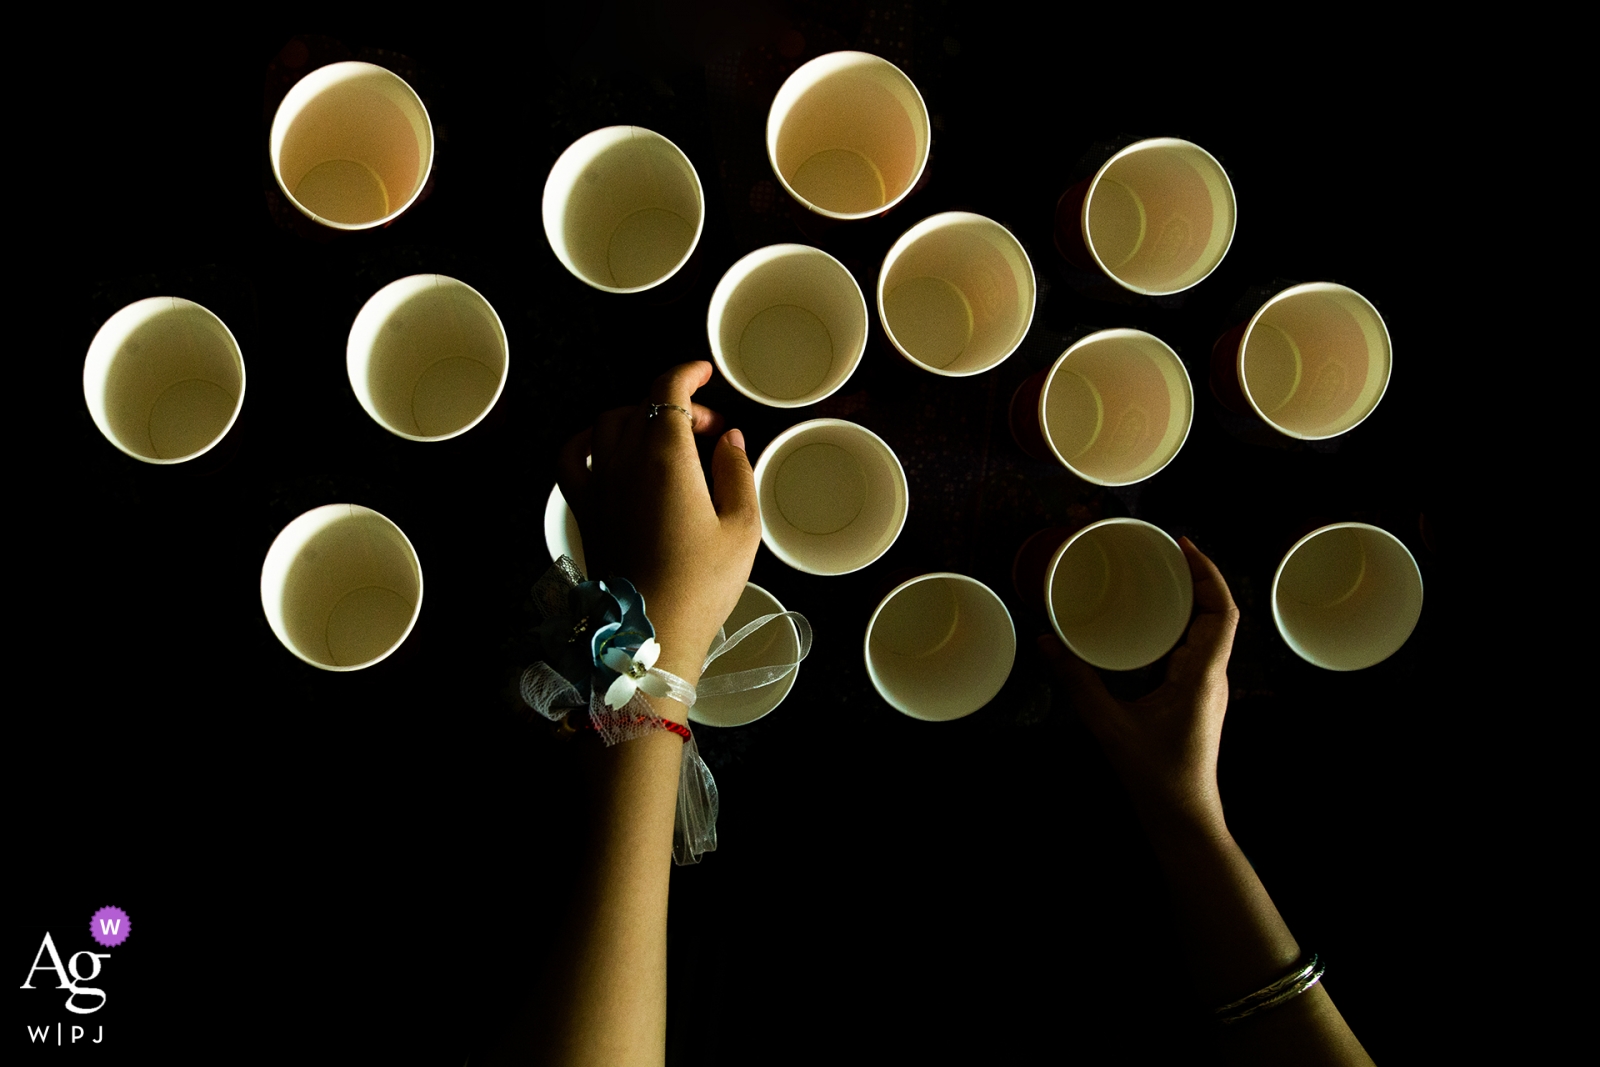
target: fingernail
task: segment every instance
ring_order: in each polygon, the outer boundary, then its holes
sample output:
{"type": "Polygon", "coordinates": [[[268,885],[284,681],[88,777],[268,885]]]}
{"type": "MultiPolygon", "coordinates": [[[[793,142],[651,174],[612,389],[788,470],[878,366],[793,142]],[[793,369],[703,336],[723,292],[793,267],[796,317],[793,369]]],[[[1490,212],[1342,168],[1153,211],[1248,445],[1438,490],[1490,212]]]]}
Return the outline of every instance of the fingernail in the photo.
{"type": "Polygon", "coordinates": [[[741,430],[735,428],[728,431],[726,436],[730,444],[741,451],[745,451],[745,440],[741,430]]]}

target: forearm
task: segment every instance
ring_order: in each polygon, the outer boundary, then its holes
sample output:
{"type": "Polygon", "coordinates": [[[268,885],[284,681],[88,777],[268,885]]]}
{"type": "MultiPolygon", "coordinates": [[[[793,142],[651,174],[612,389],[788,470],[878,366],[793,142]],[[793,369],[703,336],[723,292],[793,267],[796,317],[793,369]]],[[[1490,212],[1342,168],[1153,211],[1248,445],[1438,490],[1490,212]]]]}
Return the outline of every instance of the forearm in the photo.
{"type": "MultiPolygon", "coordinates": [[[[1244,997],[1288,973],[1303,953],[1262,883],[1226,827],[1219,810],[1207,816],[1178,816],[1146,808],[1140,813],[1170,888],[1181,933],[1202,1004],[1219,1007],[1244,997]]],[[[1292,1000],[1223,1028],[1221,1038],[1228,1060],[1238,1064],[1368,1064],[1372,1063],[1320,983],[1292,1000]]]]}
{"type": "Polygon", "coordinates": [[[1203,1002],[1221,1005],[1256,990],[1287,970],[1300,955],[1301,949],[1219,814],[1209,819],[1158,814],[1143,810],[1140,816],[1168,883],[1198,992],[1203,1002]]]}
{"type": "MultiPolygon", "coordinates": [[[[587,816],[589,837],[574,895],[552,958],[531,1002],[518,1019],[493,1063],[532,1063],[604,1067],[659,1066],[664,1059],[666,1019],[666,929],[673,832],[683,741],[668,730],[655,730],[619,745],[576,753],[588,763],[587,816]]],[[[679,722],[686,721],[686,709],[675,701],[650,699],[659,716],[679,722]]],[[[575,743],[590,744],[596,739],[580,737],[575,743]]]]}

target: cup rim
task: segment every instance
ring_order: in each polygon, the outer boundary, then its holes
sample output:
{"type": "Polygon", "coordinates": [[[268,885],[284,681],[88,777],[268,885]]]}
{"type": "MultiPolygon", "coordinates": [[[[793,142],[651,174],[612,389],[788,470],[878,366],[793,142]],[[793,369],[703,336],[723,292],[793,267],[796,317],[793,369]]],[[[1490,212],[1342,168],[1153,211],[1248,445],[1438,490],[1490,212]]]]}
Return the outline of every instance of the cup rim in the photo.
{"type": "Polygon", "coordinates": [[[1192,430],[1195,405],[1194,389],[1186,367],[1174,349],[1158,337],[1145,331],[1126,327],[1117,327],[1095,331],[1080,338],[1063,351],[1045,372],[1036,412],[1042,436],[1051,453],[1059,463],[1076,476],[1091,484],[1107,487],[1119,487],[1136,484],[1153,478],[1173,462],[1182,451],[1192,430]],[[1064,457],[1045,428],[1045,414],[1050,385],[1058,372],[1073,353],[1088,344],[1117,337],[1147,339],[1154,341],[1169,355],[1180,372],[1188,402],[1188,414],[1182,435],[1172,453],[1161,465],[1142,477],[1125,481],[1114,481],[1097,478],[1083,471],[1064,457]]]}
{"type": "MultiPolygon", "coordinates": [[[[492,304],[477,290],[459,279],[436,273],[419,273],[396,279],[381,287],[368,298],[354,319],[347,339],[346,358],[347,379],[360,406],[378,426],[406,440],[426,443],[449,440],[464,434],[482,422],[494,408],[503,393],[510,367],[509,342],[503,322],[492,304]],[[432,279],[436,287],[444,287],[440,282],[464,290],[487,310],[497,332],[504,360],[493,395],[478,414],[464,426],[444,434],[432,435],[413,434],[394,427],[377,412],[370,399],[357,384],[357,331],[379,312],[373,310],[376,301],[391,290],[411,284],[419,291],[426,288],[422,283],[424,279],[432,279]]],[[[370,360],[371,354],[369,343],[361,353],[370,360]]]]}
{"type": "Polygon", "coordinates": [[[431,116],[420,96],[406,80],[392,70],[377,64],[356,60],[344,60],[326,64],[307,73],[292,86],[278,105],[269,134],[269,157],[275,180],[279,188],[296,209],[316,223],[338,230],[351,232],[377,228],[392,222],[414,204],[427,186],[435,156],[435,137],[431,116]],[[281,171],[281,148],[288,131],[282,124],[284,112],[292,100],[297,105],[324,88],[341,74],[353,74],[358,68],[382,72],[404,89],[421,114],[426,132],[426,165],[422,168],[421,177],[405,202],[378,220],[359,223],[340,223],[320,216],[304,205],[287,186],[281,171]]]}
{"type": "Polygon", "coordinates": [[[944,722],[969,716],[993,701],[1005,684],[1005,680],[981,702],[961,714],[941,719],[931,719],[917,712],[892,696],[885,689],[874,666],[871,651],[871,638],[877,621],[885,607],[902,591],[914,585],[933,579],[950,579],[976,586],[999,606],[1007,621],[1011,650],[1011,664],[1006,677],[1014,669],[1017,643],[1015,619],[999,594],[985,583],[968,575],[945,571],[939,571],[918,575],[898,584],[882,597],[870,616],[863,637],[863,653],[866,670],[874,688],[882,699],[897,711],[911,718],[926,722],[944,722]]]}
{"type": "Polygon", "coordinates": [[[1095,264],[1106,277],[1129,291],[1145,296],[1168,296],[1187,291],[1208,278],[1220,265],[1225,258],[1237,233],[1237,196],[1226,170],[1212,154],[1201,146],[1185,139],[1170,137],[1153,137],[1134,142],[1114,152],[1098,169],[1088,183],[1080,210],[1080,228],[1084,245],[1095,264]],[[1102,260],[1089,235],[1088,217],[1089,207],[1099,183],[1113,163],[1137,151],[1170,146],[1182,146],[1196,150],[1211,162],[1222,177],[1232,209],[1233,216],[1227,240],[1210,268],[1192,282],[1176,288],[1166,289],[1151,289],[1131,284],[1114,273],[1102,260]]]}
{"type": "Polygon", "coordinates": [[[1023,343],[1031,327],[1037,304],[1037,280],[1031,260],[1019,239],[1004,225],[989,217],[966,211],[947,211],[934,214],[918,222],[906,231],[888,250],[881,265],[876,284],[876,302],[880,324],[893,347],[918,368],[944,377],[967,377],[987,372],[1009,359],[1023,343]],[[976,224],[999,232],[1019,254],[1027,271],[1028,293],[1025,323],[1011,347],[998,357],[985,365],[970,370],[954,371],[929,365],[911,354],[894,334],[885,309],[885,283],[893,261],[897,259],[918,240],[945,224],[976,224]]]}
{"type": "Polygon", "coordinates": [[[233,428],[241,412],[247,384],[247,375],[241,347],[232,331],[220,317],[198,302],[175,296],[153,296],[139,299],[117,310],[97,330],[86,353],[83,374],[83,387],[86,406],[92,420],[106,440],[123,453],[141,462],[162,466],[187,462],[205,454],[222,442],[233,428]],[[104,374],[92,370],[108,370],[115,351],[107,351],[114,343],[106,331],[115,324],[118,330],[124,329],[126,320],[144,316],[146,320],[162,313],[154,307],[164,303],[169,311],[177,311],[180,307],[198,310],[222,329],[240,376],[239,388],[229,417],[220,432],[201,448],[183,456],[167,458],[145,456],[127,447],[114,434],[102,408],[93,401],[92,392],[96,383],[103,381],[104,374]],[[97,367],[103,360],[105,367],[97,367]]]}
{"type": "Polygon", "coordinates": [[[764,406],[791,409],[810,406],[830,397],[846,384],[859,367],[865,353],[870,327],[870,316],[860,284],[841,261],[819,248],[805,244],[786,242],[763,246],[744,255],[729,266],[714,289],[708,305],[706,324],[708,342],[714,364],[723,377],[737,392],[764,406]],[[723,350],[718,331],[719,310],[725,307],[738,285],[749,276],[750,271],[761,263],[789,257],[821,257],[831,263],[851,283],[859,309],[862,337],[848,361],[849,369],[832,388],[819,395],[808,394],[800,399],[778,399],[751,389],[730,372],[728,356],[723,350]],[[741,277],[734,279],[735,272],[748,263],[752,264],[741,277]]]}
{"type": "Polygon", "coordinates": [[[594,289],[609,293],[629,294],[647,291],[661,286],[678,274],[695,254],[703,232],[707,208],[703,184],[690,158],[675,142],[658,132],[642,126],[620,124],[595,129],[573,141],[557,158],[546,179],[541,199],[541,217],[547,244],[560,263],[573,277],[594,289]],[[608,137],[619,137],[624,130],[633,138],[647,137],[656,140],[670,148],[686,166],[693,181],[700,208],[695,223],[693,237],[683,255],[667,272],[655,280],[640,286],[610,286],[595,281],[580,273],[565,254],[558,248],[554,235],[554,222],[558,208],[552,183],[557,172],[572,153],[588,142],[608,137]]]}
{"type": "MultiPolygon", "coordinates": [[[[1290,637],[1279,606],[1279,585],[1287,563],[1308,542],[1324,534],[1341,529],[1355,529],[1376,533],[1399,547],[1411,565],[1411,571],[1415,576],[1419,600],[1426,593],[1421,569],[1414,555],[1399,537],[1387,530],[1371,524],[1353,521],[1345,521],[1326,525],[1311,531],[1300,538],[1285,552],[1274,573],[1269,595],[1275,627],[1280,637],[1289,648],[1304,661],[1322,669],[1344,672],[1366,669],[1390,658],[1404,646],[1404,640],[1395,648],[1376,660],[1360,666],[1342,666],[1324,662],[1312,656],[1290,637]]],[[[1415,628],[1415,623],[1408,633],[1406,641],[1415,628]]]]}
{"type": "Polygon", "coordinates": [[[1392,337],[1383,318],[1371,301],[1352,288],[1333,282],[1305,282],[1288,287],[1268,298],[1247,322],[1234,353],[1234,364],[1240,390],[1253,413],[1275,431],[1292,438],[1311,441],[1331,439],[1352,431],[1376,411],[1392,381],[1393,359],[1392,337]],[[1355,298],[1368,309],[1381,330],[1388,357],[1383,384],[1365,412],[1347,427],[1328,434],[1304,434],[1284,427],[1262,411],[1252,395],[1244,375],[1243,356],[1251,335],[1264,314],[1273,306],[1284,300],[1314,292],[1319,293],[1334,293],[1355,298]]]}
{"type": "MultiPolygon", "coordinates": [[[[1046,567],[1042,592],[1046,611],[1055,634],[1072,653],[1092,666],[1105,670],[1125,671],[1142,669],[1157,661],[1170,652],[1183,637],[1182,630],[1172,645],[1151,659],[1130,667],[1105,665],[1097,662],[1073,644],[1064,632],[1057,618],[1055,607],[1050,593],[1054,578],[1060,563],[1073,544],[1090,532],[1112,525],[1137,525],[1153,530],[1165,538],[1164,549],[1169,545],[1183,565],[1183,574],[1189,575],[1187,560],[1176,540],[1159,526],[1130,516],[1119,516],[1096,521],[1069,535],[1055,551],[1046,567]]],[[[1193,610],[1193,581],[1182,587],[1188,604],[1185,611],[1184,631],[1187,629],[1193,610]]]]}
{"type": "Polygon", "coordinates": [[[762,514],[762,542],[781,561],[801,572],[821,576],[835,576],[853,573],[873,564],[892,548],[903,530],[909,514],[909,488],[903,465],[894,451],[879,435],[855,422],[834,418],[817,418],[798,423],[781,432],[770,441],[757,460],[752,473],[757,492],[758,510],[763,477],[774,456],[780,448],[804,432],[823,427],[843,427],[866,435],[881,446],[892,462],[896,482],[905,500],[893,532],[881,550],[863,563],[843,570],[820,569],[799,561],[773,538],[766,516],[762,514]]]}
{"type": "MultiPolygon", "coordinates": [[[[261,603],[269,627],[282,646],[300,660],[318,669],[339,673],[361,670],[385,660],[401,647],[410,635],[419,617],[424,593],[424,579],[419,556],[414,545],[398,524],[374,509],[351,503],[330,503],[313,508],[295,517],[276,535],[263,560],[260,584],[261,603]],[[269,608],[269,593],[278,586],[269,586],[269,567],[290,550],[283,538],[299,525],[312,525],[318,521],[312,516],[320,516],[342,509],[350,516],[362,513],[376,517],[397,533],[405,546],[417,578],[417,594],[410,617],[403,631],[390,647],[372,659],[354,665],[332,665],[313,660],[296,648],[280,625],[280,618],[269,608]]],[[[283,564],[284,574],[288,571],[289,560],[283,564]]]]}
{"type": "Polygon", "coordinates": [[[766,125],[766,144],[769,163],[780,184],[790,196],[808,210],[825,217],[847,221],[865,219],[884,214],[891,210],[915,189],[926,168],[931,149],[932,125],[926,103],[913,80],[895,64],[884,58],[868,52],[846,49],[823,54],[804,63],[788,76],[778,90],[769,109],[766,125]],[[835,64],[842,70],[846,63],[883,66],[895,72],[910,90],[920,109],[923,128],[927,131],[915,171],[903,191],[880,206],[864,212],[839,212],[821,207],[798,193],[781,171],[776,160],[777,136],[773,118],[780,100],[784,100],[786,93],[797,97],[798,89],[791,90],[799,76],[813,66],[835,64]]]}
{"type": "MultiPolygon", "coordinates": [[[[797,682],[799,670],[803,664],[796,664],[787,676],[769,685],[774,688],[783,687],[777,699],[772,705],[753,717],[738,722],[725,724],[710,722],[698,717],[697,709],[699,702],[689,708],[688,714],[691,721],[696,724],[718,729],[729,729],[751,724],[771,714],[787,697],[797,682]]],[[[788,610],[771,591],[752,581],[746,580],[746,589],[752,589],[766,598],[778,614],[788,610]]],[[[792,620],[786,619],[783,622],[789,625],[798,642],[798,630],[794,625],[792,620]]]]}

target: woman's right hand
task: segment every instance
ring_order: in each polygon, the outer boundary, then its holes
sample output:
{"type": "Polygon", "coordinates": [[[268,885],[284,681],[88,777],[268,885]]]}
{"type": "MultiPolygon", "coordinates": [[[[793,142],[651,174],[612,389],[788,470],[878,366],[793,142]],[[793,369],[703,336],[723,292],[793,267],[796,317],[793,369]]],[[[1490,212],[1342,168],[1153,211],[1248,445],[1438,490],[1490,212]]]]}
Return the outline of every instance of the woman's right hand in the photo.
{"type": "Polygon", "coordinates": [[[694,443],[695,436],[721,432],[723,417],[692,398],[713,377],[712,363],[695,361],[673,367],[654,380],[647,403],[603,412],[593,427],[570,440],[560,456],[559,485],[579,523],[591,579],[627,578],[641,594],[663,650],[659,666],[694,684],[714,636],[742,596],[761,540],[758,493],[742,435],[736,428],[720,435],[711,459],[715,486],[708,487],[694,443]]]}
{"type": "Polygon", "coordinates": [[[1144,697],[1128,702],[1111,697],[1095,670],[1072,653],[1052,634],[1039,637],[1038,643],[1057,676],[1065,683],[1083,721],[1099,740],[1145,818],[1185,823],[1209,833],[1225,833],[1216,773],[1222,727],[1228,701],[1227,666],[1239,613],[1220,571],[1185,537],[1178,540],[1192,572],[1197,612],[1184,643],[1172,651],[1164,684],[1144,697]]]}

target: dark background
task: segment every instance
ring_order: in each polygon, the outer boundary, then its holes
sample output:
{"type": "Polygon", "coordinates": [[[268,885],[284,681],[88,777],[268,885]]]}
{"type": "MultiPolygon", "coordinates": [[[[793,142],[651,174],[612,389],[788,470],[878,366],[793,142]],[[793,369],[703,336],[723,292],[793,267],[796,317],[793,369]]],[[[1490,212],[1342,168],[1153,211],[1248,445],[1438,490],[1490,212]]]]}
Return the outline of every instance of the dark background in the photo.
{"type": "MultiPolygon", "coordinates": [[[[1208,1056],[1158,872],[1118,783],[1033,653],[1044,622],[1026,613],[1009,581],[1012,553],[1031,532],[1086,516],[1131,514],[1190,537],[1222,567],[1242,608],[1220,775],[1231,826],[1303,945],[1329,959],[1328,989],[1375,1058],[1394,1062],[1437,1040],[1431,986],[1403,981],[1451,935],[1445,904],[1475,891],[1457,830],[1471,801],[1440,801],[1470,649],[1450,403],[1472,328],[1440,279],[1472,268],[1454,197],[1435,175],[1470,116],[1468,81],[1449,56],[1357,26],[1271,27],[1258,43],[1130,10],[1104,22],[1023,23],[975,4],[792,5],[761,10],[591,4],[509,26],[438,11],[432,23],[280,25],[188,44],[157,32],[59,40],[65,74],[33,101],[20,137],[42,162],[11,209],[31,274],[24,286],[26,430],[13,451],[15,604],[22,622],[12,705],[13,843],[31,908],[11,936],[18,970],[50,928],[64,954],[93,946],[79,930],[103,903],[128,909],[136,931],[107,964],[104,1059],[136,1051],[209,1061],[246,1047],[453,1065],[497,1036],[562,918],[576,824],[571,763],[515,696],[536,619],[526,592],[547,564],[541,522],[558,444],[676,361],[707,357],[705,306],[722,270],[747,251],[779,240],[818,244],[845,262],[869,294],[892,240],[931,212],[972,209],[1010,226],[1032,257],[1040,291],[1034,325],[1016,355],[988,374],[950,381],[910,369],[877,334],[857,374],[831,399],[801,412],[759,408],[717,380],[701,396],[745,430],[751,454],[804,417],[850,417],[885,437],[907,466],[911,517],[895,548],[863,573],[806,577],[761,550],[752,577],[813,622],[817,645],[783,707],[751,727],[696,732],[723,796],[719,851],[672,876],[669,1063],[1143,1061],[1208,1056]],[[1278,288],[1319,279],[1349,284],[1379,307],[1395,342],[1395,376],[1377,413],[1346,437],[1320,444],[1254,442],[1206,390],[1210,344],[1278,288]],[[385,230],[316,234],[281,201],[264,147],[275,103],[306,69],[345,57],[378,62],[406,76],[430,109],[438,145],[426,198],[385,230]],[[783,194],[764,156],[764,116],[782,78],[808,58],[843,47],[876,52],[908,72],[934,116],[928,182],[883,219],[822,226],[783,194]],[[1181,353],[1197,389],[1193,432],[1172,466],[1139,487],[1091,493],[1013,444],[1004,417],[1013,389],[1085,332],[1114,325],[1149,329],[1181,353]],[[1177,298],[1127,296],[1066,265],[1049,241],[1055,199],[1124,142],[1162,134],[1195,140],[1226,166],[1240,203],[1237,238],[1217,272],[1177,298]],[[565,273],[545,242],[538,208],[548,167],[581,134],[611,124],[642,124],[682,146],[704,183],[708,212],[696,262],[664,292],[614,297],[565,273]],[[198,300],[229,324],[245,353],[247,393],[237,426],[213,453],[177,468],[138,464],[101,438],[82,403],[81,359],[100,323],[129,301],[162,293],[198,300]],[[458,276],[490,299],[510,336],[511,377],[491,417],[458,440],[418,445],[383,432],[356,404],[345,377],[344,338],[360,305],[388,281],[421,271],[458,276]],[[273,537],[299,513],[328,502],[359,502],[395,519],[419,550],[426,590],[417,628],[389,661],[352,675],[314,671],[278,645],[259,608],[259,565],[273,537]],[[1017,620],[1019,657],[1002,696],[968,719],[931,725],[897,715],[872,690],[860,657],[865,619],[894,578],[935,569],[971,574],[1001,593],[1017,620]],[[1277,560],[1299,531],[1355,518],[1400,536],[1422,564],[1427,601],[1412,640],[1386,663],[1349,675],[1316,670],[1291,655],[1274,632],[1266,596],[1277,560]],[[1430,76],[1394,77],[1401,58],[1430,76]]],[[[27,1020],[75,1022],[55,1002],[22,994],[27,1020]]],[[[1156,675],[1112,680],[1134,692],[1156,675]]]]}

